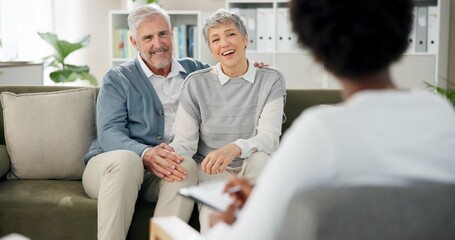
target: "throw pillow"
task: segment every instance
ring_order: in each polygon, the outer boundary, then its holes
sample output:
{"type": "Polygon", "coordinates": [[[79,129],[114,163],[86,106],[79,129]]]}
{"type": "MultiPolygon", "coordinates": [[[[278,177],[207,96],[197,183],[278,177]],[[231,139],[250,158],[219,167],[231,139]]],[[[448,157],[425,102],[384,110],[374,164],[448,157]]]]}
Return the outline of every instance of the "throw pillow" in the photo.
{"type": "Polygon", "coordinates": [[[1,92],[1,101],[3,109],[5,137],[7,149],[11,162],[11,169],[7,176],[8,179],[81,179],[84,168],[83,158],[95,136],[95,116],[96,88],[81,88],[77,89],[51,92],[17,94],[6,92],[1,92]]]}

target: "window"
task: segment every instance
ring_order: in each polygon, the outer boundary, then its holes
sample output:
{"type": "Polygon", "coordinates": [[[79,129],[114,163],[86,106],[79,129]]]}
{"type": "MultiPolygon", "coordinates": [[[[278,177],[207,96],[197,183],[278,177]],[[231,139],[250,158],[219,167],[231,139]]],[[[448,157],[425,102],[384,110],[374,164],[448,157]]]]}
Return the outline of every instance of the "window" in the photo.
{"type": "Polygon", "coordinates": [[[2,46],[0,48],[0,60],[38,60],[52,53],[52,48],[38,36],[37,32],[52,32],[53,28],[53,10],[52,0],[0,0],[0,41],[2,46]]]}

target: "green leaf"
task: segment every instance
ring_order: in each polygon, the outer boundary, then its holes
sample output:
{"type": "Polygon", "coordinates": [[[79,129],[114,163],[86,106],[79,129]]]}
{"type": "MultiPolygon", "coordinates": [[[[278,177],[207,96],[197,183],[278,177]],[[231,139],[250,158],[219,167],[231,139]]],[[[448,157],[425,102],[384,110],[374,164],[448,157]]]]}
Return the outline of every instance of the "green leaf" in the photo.
{"type": "MultiPolygon", "coordinates": [[[[447,89],[436,86],[427,82],[424,82],[425,86],[430,89],[447,98],[455,108],[455,89],[447,89]]],[[[448,85],[450,85],[454,83],[448,82],[448,85]]]]}
{"type": "Polygon", "coordinates": [[[78,74],[73,71],[67,70],[56,70],[58,71],[51,72],[50,75],[51,80],[52,80],[57,83],[66,82],[73,82],[78,78],[78,74]]]}
{"type": "Polygon", "coordinates": [[[79,66],[67,64],[66,66],[65,64],[65,69],[68,70],[73,71],[78,73],[83,72],[89,72],[89,67],[87,65],[81,66],[79,66]]]}
{"type": "Polygon", "coordinates": [[[66,57],[71,53],[86,46],[90,41],[90,35],[85,36],[81,41],[75,43],[71,43],[65,40],[60,40],[55,34],[47,32],[48,33],[42,33],[38,32],[38,33],[40,37],[54,48],[56,52],[55,57],[57,60],[63,64],[66,57]]]}
{"type": "Polygon", "coordinates": [[[86,65],[80,66],[68,64],[65,63],[65,58],[71,53],[86,46],[90,40],[90,35],[88,35],[80,41],[76,43],[71,43],[65,40],[60,40],[55,34],[51,33],[42,33],[38,32],[40,37],[54,48],[55,52],[53,55],[43,58],[46,67],[50,67],[57,68],[58,70],[51,72],[50,75],[51,80],[57,83],[68,82],[73,82],[79,79],[83,80],[87,80],[93,85],[97,87],[98,83],[95,77],[89,73],[90,68],[86,65]]]}
{"type": "Polygon", "coordinates": [[[86,80],[88,80],[89,81],[91,85],[96,86],[98,86],[98,82],[95,77],[91,74],[87,72],[82,72],[81,74],[80,72],[81,79],[86,80]]]}

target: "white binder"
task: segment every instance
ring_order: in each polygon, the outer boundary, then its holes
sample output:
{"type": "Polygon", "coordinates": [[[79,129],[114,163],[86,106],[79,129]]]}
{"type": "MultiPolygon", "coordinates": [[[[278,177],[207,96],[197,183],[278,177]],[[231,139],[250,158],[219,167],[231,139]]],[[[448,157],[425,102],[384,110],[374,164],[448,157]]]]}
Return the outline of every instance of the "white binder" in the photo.
{"type": "Polygon", "coordinates": [[[414,8],[413,11],[413,19],[411,31],[408,39],[408,43],[409,43],[406,53],[414,53],[415,51],[416,33],[416,8],[414,8]]]}
{"type": "Polygon", "coordinates": [[[428,35],[427,44],[427,52],[430,53],[435,54],[437,53],[438,45],[438,30],[439,26],[438,7],[436,6],[431,6],[429,7],[428,8],[428,32],[427,37],[428,35]]]}
{"type": "Polygon", "coordinates": [[[266,52],[270,52],[274,51],[275,47],[275,33],[274,28],[275,30],[274,20],[275,22],[274,9],[272,8],[257,8],[257,51],[266,52]]]}
{"type": "Polygon", "coordinates": [[[246,18],[246,27],[248,32],[249,38],[249,43],[247,49],[250,50],[257,50],[257,32],[256,28],[257,24],[256,19],[257,21],[257,12],[256,8],[248,8],[247,7],[245,16],[246,18]]]}
{"type": "Polygon", "coordinates": [[[277,8],[277,34],[276,45],[277,51],[282,51],[289,52],[294,50],[295,41],[294,39],[294,35],[292,31],[292,26],[289,17],[289,9],[287,8],[277,8]]]}
{"type": "Polygon", "coordinates": [[[418,6],[417,8],[416,23],[416,42],[415,51],[418,52],[427,52],[427,44],[428,24],[428,7],[426,6],[418,6]]]}

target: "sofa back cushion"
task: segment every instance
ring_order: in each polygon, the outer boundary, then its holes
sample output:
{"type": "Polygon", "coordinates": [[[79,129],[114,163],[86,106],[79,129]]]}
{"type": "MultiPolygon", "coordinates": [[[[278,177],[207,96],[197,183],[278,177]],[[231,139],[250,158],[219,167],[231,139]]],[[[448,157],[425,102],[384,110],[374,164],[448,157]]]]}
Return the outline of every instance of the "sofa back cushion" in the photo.
{"type": "Polygon", "coordinates": [[[95,121],[96,88],[80,88],[76,89],[51,92],[29,93],[18,94],[7,92],[1,92],[1,99],[3,111],[5,138],[8,153],[11,160],[11,168],[7,178],[12,179],[81,179],[84,167],[83,156],[96,135],[95,121]]]}
{"type": "Polygon", "coordinates": [[[310,107],[315,106],[322,104],[334,104],[338,103],[342,101],[342,94],[340,90],[328,89],[287,89],[286,103],[284,108],[284,112],[286,116],[286,120],[282,126],[282,132],[284,133],[292,124],[295,119],[306,109],[310,107]]]}

